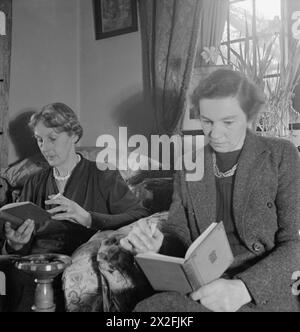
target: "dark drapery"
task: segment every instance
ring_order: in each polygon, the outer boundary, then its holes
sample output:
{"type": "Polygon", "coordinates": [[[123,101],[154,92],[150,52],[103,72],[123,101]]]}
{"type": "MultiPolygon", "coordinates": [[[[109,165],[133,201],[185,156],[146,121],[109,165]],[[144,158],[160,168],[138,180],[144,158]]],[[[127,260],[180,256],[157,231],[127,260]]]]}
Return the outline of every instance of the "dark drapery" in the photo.
{"type": "Polygon", "coordinates": [[[203,0],[139,0],[139,8],[142,36],[144,79],[144,84],[145,96],[151,105],[155,115],[157,130],[160,133],[164,133],[171,134],[175,128],[181,116],[185,101],[186,92],[188,87],[195,58],[197,47],[197,41],[200,23],[199,19],[203,0]]]}
{"type": "Polygon", "coordinates": [[[228,13],[229,5],[229,0],[202,0],[202,8],[200,18],[200,35],[199,42],[197,48],[198,49],[196,61],[196,66],[205,64],[201,54],[205,47],[214,47],[218,48],[221,42],[228,13]]]}
{"type": "Polygon", "coordinates": [[[144,86],[145,96],[155,115],[157,130],[160,133],[172,134],[184,112],[186,97],[195,63],[200,65],[199,58],[204,46],[219,46],[222,36],[227,15],[228,0],[139,0],[139,8],[142,36],[143,60],[144,86]]]}

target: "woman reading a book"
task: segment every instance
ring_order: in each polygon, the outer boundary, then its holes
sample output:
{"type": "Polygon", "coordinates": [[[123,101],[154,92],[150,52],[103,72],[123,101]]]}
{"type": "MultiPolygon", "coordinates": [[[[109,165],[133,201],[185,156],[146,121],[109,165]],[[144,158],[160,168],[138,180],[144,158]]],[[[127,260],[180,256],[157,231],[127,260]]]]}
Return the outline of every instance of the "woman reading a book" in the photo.
{"type": "Polygon", "coordinates": [[[153,234],[148,225],[142,222],[120,243],[124,248],[135,253],[151,251],[173,256],[179,255],[183,257],[188,247],[211,223],[223,221],[228,239],[235,258],[234,262],[223,276],[185,296],[175,292],[166,292],[157,294],[139,303],[135,311],[183,311],[190,312],[213,311],[299,311],[298,299],[293,296],[291,290],[291,279],[293,272],[298,270],[300,265],[300,243],[299,239],[300,219],[300,164],[297,150],[288,140],[258,136],[249,129],[258,115],[264,104],[264,97],[259,89],[239,72],[223,69],[214,72],[199,84],[193,95],[193,103],[199,108],[199,115],[207,143],[204,150],[204,174],[202,180],[197,182],[187,182],[183,171],[175,176],[173,200],[169,213],[168,221],[161,230],[157,229],[153,234]]]}
{"type": "MultiPolygon", "coordinates": [[[[99,230],[117,229],[150,214],[130,190],[118,171],[102,170],[98,169],[97,164],[86,159],[75,151],[75,146],[82,136],[83,130],[74,112],[67,105],[60,103],[55,103],[43,107],[40,112],[33,115],[29,124],[33,131],[41,152],[49,164],[48,168],[33,176],[26,181],[20,200],[21,202],[29,201],[48,211],[53,217],[38,229],[34,220],[26,220],[18,229],[14,229],[10,223],[5,223],[5,233],[6,241],[3,251],[7,253],[26,255],[36,253],[58,253],[71,255],[73,251],[86,241],[99,230]]],[[[8,279],[15,278],[18,273],[14,271],[8,279]]],[[[30,291],[33,295],[33,281],[30,280],[30,291]]],[[[32,295],[30,301],[29,305],[32,305],[32,295]]],[[[28,280],[26,276],[21,276],[28,280]]]]}

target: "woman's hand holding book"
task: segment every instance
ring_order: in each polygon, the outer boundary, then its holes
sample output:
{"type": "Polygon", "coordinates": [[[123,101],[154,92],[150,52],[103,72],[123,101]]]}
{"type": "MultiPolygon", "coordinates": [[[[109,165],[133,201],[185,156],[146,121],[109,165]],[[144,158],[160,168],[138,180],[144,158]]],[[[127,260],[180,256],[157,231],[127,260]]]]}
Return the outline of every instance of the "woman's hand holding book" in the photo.
{"type": "Polygon", "coordinates": [[[64,221],[62,220],[67,220],[81,225],[85,227],[90,228],[92,222],[91,215],[77,203],[65,197],[61,194],[56,195],[50,195],[48,200],[44,201],[46,205],[53,205],[57,206],[47,211],[52,215],[52,219],[59,220],[64,221]]]}
{"type": "Polygon", "coordinates": [[[29,242],[34,231],[35,225],[34,221],[29,219],[28,219],[16,230],[14,230],[11,226],[9,222],[5,223],[5,234],[7,242],[10,248],[11,248],[16,251],[18,251],[22,249],[24,245],[28,243],[29,242]]]}

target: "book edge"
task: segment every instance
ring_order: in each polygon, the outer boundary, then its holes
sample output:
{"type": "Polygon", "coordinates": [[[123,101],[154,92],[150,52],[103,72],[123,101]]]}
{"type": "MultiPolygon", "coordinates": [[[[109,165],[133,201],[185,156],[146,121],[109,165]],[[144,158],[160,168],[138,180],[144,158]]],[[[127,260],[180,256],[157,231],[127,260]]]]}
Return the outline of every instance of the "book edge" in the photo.
{"type": "Polygon", "coordinates": [[[31,204],[36,205],[31,202],[27,201],[24,202],[21,202],[9,203],[5,205],[0,208],[0,211],[7,211],[5,210],[10,209],[21,206],[28,204],[31,204]]]}
{"type": "Polygon", "coordinates": [[[176,263],[181,264],[181,265],[185,263],[185,259],[184,258],[176,257],[165,255],[160,254],[156,253],[140,253],[142,254],[137,254],[135,257],[135,259],[149,259],[162,261],[176,263]]]}
{"type": "Polygon", "coordinates": [[[191,244],[187,251],[185,255],[185,259],[188,260],[191,256],[194,251],[198,248],[198,246],[206,240],[213,230],[215,230],[221,224],[223,224],[223,222],[219,222],[221,223],[211,223],[201,235],[191,244]]]}

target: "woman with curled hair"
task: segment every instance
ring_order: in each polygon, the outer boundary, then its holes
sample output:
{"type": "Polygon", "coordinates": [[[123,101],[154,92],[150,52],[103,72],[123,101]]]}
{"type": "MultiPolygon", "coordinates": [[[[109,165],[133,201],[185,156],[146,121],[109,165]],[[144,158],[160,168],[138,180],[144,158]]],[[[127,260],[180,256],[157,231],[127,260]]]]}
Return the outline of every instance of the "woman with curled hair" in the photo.
{"type": "MultiPolygon", "coordinates": [[[[7,253],[25,255],[37,253],[58,253],[71,255],[73,251],[86,241],[99,230],[117,229],[150,214],[130,190],[118,171],[100,171],[95,162],[91,162],[76,152],[75,145],[82,136],[83,130],[73,110],[63,103],[54,103],[45,106],[37,113],[33,115],[29,123],[41,152],[49,164],[49,167],[34,175],[25,183],[20,201],[30,201],[47,210],[52,216],[46,227],[35,230],[34,220],[26,220],[16,231],[11,227],[10,223],[6,223],[4,232],[6,241],[3,251],[7,253]]],[[[27,281],[28,287],[21,282],[21,287],[26,287],[15,298],[13,310],[18,311],[28,311],[32,304],[34,286],[33,281],[23,274],[21,279],[15,269],[10,277],[10,283],[17,279],[13,287],[22,279],[27,281]],[[27,295],[25,305],[22,301],[25,290],[27,295]]]]}
{"type": "Polygon", "coordinates": [[[157,229],[153,236],[147,224],[139,222],[129,235],[121,241],[122,246],[133,253],[149,251],[158,252],[169,255],[179,255],[183,257],[188,247],[211,223],[223,221],[235,260],[231,267],[218,279],[185,296],[175,293],[159,293],[137,304],[136,311],[180,311],[184,312],[223,311],[299,311],[299,300],[292,295],[291,288],[293,272],[298,270],[300,265],[300,242],[299,238],[300,220],[300,165],[298,151],[292,143],[284,139],[259,136],[250,130],[254,121],[264,104],[264,96],[257,87],[239,72],[221,69],[212,73],[198,85],[192,98],[199,111],[199,115],[207,144],[204,150],[204,174],[202,180],[195,182],[186,181],[185,172],[178,172],[175,177],[173,200],[169,213],[169,218],[162,231],[157,229]]]}

